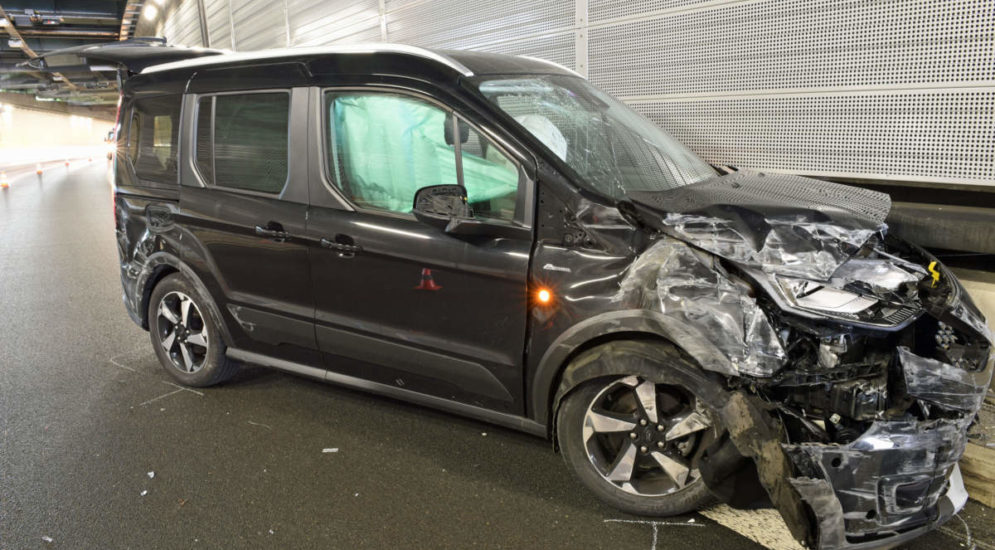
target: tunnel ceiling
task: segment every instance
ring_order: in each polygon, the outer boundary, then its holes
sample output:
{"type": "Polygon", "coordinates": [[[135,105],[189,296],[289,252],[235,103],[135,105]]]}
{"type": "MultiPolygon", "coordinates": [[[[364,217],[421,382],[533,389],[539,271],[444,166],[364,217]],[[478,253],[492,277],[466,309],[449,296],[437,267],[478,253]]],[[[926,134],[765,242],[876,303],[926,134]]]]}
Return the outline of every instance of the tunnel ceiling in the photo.
{"type": "Polygon", "coordinates": [[[38,102],[59,102],[74,106],[91,106],[103,110],[112,109],[117,100],[116,73],[112,70],[92,70],[73,55],[64,59],[51,59],[47,68],[30,68],[23,65],[28,60],[55,50],[126,39],[133,35],[142,4],[141,0],[84,0],[6,1],[0,0],[0,92],[32,95],[38,102]]]}

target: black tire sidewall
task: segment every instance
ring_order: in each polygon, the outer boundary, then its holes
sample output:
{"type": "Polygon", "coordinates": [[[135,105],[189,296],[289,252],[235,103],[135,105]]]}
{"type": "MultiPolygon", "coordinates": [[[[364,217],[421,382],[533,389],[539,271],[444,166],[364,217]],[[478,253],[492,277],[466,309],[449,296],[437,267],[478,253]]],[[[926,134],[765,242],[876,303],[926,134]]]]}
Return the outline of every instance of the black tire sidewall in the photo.
{"type": "Polygon", "coordinates": [[[564,397],[557,415],[557,441],[565,461],[579,481],[603,501],[623,511],[640,516],[665,517],[692,512],[711,502],[715,499],[701,478],[686,487],[673,493],[659,496],[641,496],[628,493],[604,478],[589,460],[583,439],[583,422],[589,405],[603,389],[621,377],[611,376],[589,381],[579,386],[564,397]]]}
{"type": "Polygon", "coordinates": [[[207,305],[207,301],[201,293],[181,275],[177,273],[165,277],[154,289],[150,296],[148,315],[149,330],[153,348],[164,369],[179,382],[185,385],[199,387],[212,385],[217,382],[226,362],[226,348],[216,322],[207,305]],[[207,329],[209,346],[204,366],[196,373],[184,373],[174,366],[167,352],[163,348],[160,341],[157,310],[163,297],[174,291],[183,293],[191,298],[199,311],[207,329]]]}

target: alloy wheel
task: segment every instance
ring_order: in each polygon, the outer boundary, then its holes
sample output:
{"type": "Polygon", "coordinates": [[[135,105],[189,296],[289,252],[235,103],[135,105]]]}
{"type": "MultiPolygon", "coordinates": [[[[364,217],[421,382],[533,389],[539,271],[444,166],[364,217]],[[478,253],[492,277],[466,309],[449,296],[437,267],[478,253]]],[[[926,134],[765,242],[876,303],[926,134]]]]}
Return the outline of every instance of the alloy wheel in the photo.
{"type": "Polygon", "coordinates": [[[636,376],[630,376],[610,382],[589,404],[583,423],[583,441],[588,459],[604,479],[628,493],[641,496],[662,496],[682,490],[700,479],[697,462],[712,436],[712,422],[693,394],[681,387],[654,383],[636,376]]]}
{"type": "Polygon", "coordinates": [[[196,373],[203,368],[206,362],[209,346],[209,340],[206,322],[198,307],[190,297],[182,292],[172,291],[163,296],[157,309],[157,331],[159,342],[175,368],[186,374],[196,373]]]}

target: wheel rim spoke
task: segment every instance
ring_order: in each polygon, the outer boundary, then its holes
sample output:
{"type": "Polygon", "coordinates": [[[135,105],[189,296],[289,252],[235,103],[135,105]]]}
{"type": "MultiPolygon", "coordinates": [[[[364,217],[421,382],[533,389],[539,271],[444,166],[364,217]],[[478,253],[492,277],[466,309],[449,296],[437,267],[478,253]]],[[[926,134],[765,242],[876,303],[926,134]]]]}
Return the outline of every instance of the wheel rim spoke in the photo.
{"type": "Polygon", "coordinates": [[[168,308],[165,299],[160,304],[159,313],[174,325],[179,323],[180,319],[178,315],[168,308]]]}
{"type": "Polygon", "coordinates": [[[161,344],[163,348],[167,351],[171,350],[176,338],[176,334],[175,330],[170,330],[169,334],[164,338],[162,339],[161,344]]]}
{"type": "Polygon", "coordinates": [[[668,476],[676,483],[678,487],[683,487],[686,483],[691,471],[689,466],[684,463],[661,452],[652,452],[651,456],[668,476]]]}
{"type": "Polygon", "coordinates": [[[622,415],[617,413],[601,412],[595,412],[593,411],[589,413],[587,418],[594,432],[601,433],[609,433],[626,431],[630,431],[636,427],[637,420],[630,416],[622,415]]]}
{"type": "Polygon", "coordinates": [[[645,381],[634,388],[635,393],[638,399],[643,412],[646,414],[648,421],[654,424],[658,422],[657,407],[657,398],[656,387],[653,382],[645,381]]]}
{"type": "Polygon", "coordinates": [[[705,415],[696,411],[693,411],[680,415],[667,431],[665,438],[669,441],[683,437],[696,432],[704,430],[710,427],[711,423],[705,415]]]}
{"type": "Polygon", "coordinates": [[[185,296],[181,300],[181,319],[183,325],[189,327],[189,316],[192,304],[192,300],[185,296]]]}
{"type": "Polygon", "coordinates": [[[635,465],[635,461],[637,453],[636,447],[630,442],[626,442],[624,450],[617,456],[606,477],[611,481],[616,482],[627,482],[631,480],[635,465]]]}
{"type": "Polygon", "coordinates": [[[207,333],[205,328],[199,333],[190,335],[187,339],[187,343],[195,345],[206,348],[207,346],[207,333]]]}
{"type": "Polygon", "coordinates": [[[184,364],[186,368],[187,372],[192,372],[194,366],[193,355],[188,345],[184,343],[180,343],[179,345],[184,364]]]}

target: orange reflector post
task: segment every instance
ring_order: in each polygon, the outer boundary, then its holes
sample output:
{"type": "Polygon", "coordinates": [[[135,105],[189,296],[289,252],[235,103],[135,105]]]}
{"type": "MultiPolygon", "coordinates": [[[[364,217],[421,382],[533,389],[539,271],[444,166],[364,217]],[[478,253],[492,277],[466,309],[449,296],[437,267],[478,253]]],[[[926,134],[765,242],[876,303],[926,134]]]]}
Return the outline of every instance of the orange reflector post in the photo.
{"type": "Polygon", "coordinates": [[[9,183],[7,179],[7,176],[5,172],[0,172],[0,188],[5,189],[9,188],[9,183]]]}
{"type": "Polygon", "coordinates": [[[36,174],[38,175],[42,175],[43,173],[43,171],[40,163],[37,163],[36,166],[36,174]]]}

